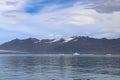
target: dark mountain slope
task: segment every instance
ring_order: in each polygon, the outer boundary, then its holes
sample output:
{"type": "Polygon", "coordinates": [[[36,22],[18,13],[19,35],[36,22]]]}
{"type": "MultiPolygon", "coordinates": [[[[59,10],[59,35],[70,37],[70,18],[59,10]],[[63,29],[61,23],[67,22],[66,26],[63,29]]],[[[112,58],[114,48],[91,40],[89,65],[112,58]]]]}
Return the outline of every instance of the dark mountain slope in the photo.
{"type": "Polygon", "coordinates": [[[120,54],[120,39],[108,39],[102,38],[104,39],[98,39],[86,37],[81,37],[73,36],[75,37],[57,39],[47,39],[39,40],[34,38],[30,38],[22,40],[16,39],[5,43],[1,45],[0,44],[0,49],[3,50],[9,50],[22,51],[34,53],[65,53],[67,54],[76,52],[86,54],[120,54]]]}

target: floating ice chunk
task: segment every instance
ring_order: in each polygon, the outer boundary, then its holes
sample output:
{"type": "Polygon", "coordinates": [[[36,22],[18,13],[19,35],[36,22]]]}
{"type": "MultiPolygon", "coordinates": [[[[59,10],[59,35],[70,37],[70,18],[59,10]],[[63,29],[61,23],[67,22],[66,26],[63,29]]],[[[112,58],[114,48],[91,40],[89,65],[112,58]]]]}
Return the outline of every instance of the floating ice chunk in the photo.
{"type": "Polygon", "coordinates": [[[73,53],[73,55],[81,55],[78,53],[73,53]]]}

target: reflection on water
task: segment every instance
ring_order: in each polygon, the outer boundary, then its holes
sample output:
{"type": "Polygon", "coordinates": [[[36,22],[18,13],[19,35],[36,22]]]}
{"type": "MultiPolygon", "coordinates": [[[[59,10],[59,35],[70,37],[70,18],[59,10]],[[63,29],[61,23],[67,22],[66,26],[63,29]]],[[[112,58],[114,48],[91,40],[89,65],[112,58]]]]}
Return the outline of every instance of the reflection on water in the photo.
{"type": "Polygon", "coordinates": [[[1,53],[0,58],[0,79],[3,80],[119,80],[120,78],[120,57],[97,57],[73,56],[34,56],[20,55],[22,56],[14,55],[2,55],[1,53]]]}

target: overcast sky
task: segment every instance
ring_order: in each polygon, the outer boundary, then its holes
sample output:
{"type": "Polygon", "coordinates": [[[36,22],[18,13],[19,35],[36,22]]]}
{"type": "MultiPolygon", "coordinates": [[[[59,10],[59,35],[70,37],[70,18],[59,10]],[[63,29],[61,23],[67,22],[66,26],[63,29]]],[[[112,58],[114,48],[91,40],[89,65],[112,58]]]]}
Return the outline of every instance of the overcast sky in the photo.
{"type": "Polygon", "coordinates": [[[30,37],[32,37],[40,39],[51,38],[55,38],[68,37],[76,35],[81,36],[88,36],[98,38],[120,38],[120,0],[0,0],[0,43],[1,43],[17,38],[22,39],[30,37]]]}

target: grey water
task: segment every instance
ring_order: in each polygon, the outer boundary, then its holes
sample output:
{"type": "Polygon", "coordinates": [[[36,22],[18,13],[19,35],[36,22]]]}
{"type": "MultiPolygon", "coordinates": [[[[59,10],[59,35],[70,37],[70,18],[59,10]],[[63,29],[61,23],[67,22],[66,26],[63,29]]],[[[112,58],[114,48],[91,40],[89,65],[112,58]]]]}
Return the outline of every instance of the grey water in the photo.
{"type": "Polygon", "coordinates": [[[98,56],[92,56],[94,57],[88,56],[76,56],[60,55],[56,56],[58,55],[36,55],[30,54],[32,55],[24,54],[19,55],[17,54],[0,54],[0,80],[120,80],[120,57],[115,57],[109,56],[111,57],[98,56]]]}

